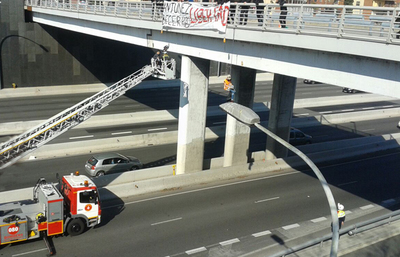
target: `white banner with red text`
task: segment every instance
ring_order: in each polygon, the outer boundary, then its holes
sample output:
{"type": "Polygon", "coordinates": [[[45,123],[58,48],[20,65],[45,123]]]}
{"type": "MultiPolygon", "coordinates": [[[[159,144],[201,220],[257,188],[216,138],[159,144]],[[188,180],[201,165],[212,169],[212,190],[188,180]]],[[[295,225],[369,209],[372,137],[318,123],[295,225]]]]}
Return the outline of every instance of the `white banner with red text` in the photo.
{"type": "Polygon", "coordinates": [[[229,12],[230,2],[215,6],[208,7],[195,2],[178,2],[164,1],[163,14],[163,22],[162,24],[163,28],[193,29],[212,30],[216,30],[220,32],[225,33],[229,12]]]}

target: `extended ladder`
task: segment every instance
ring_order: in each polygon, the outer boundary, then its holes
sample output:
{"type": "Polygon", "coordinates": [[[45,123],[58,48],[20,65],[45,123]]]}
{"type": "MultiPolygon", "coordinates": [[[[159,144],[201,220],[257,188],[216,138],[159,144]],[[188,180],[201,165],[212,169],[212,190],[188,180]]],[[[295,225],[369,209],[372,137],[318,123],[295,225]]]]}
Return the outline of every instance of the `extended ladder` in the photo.
{"type": "Polygon", "coordinates": [[[128,90],[142,82],[143,80],[152,75],[159,78],[166,79],[175,79],[175,59],[163,61],[161,68],[154,65],[155,64],[145,66],[140,70],[121,80],[111,86],[92,96],[69,108],[52,117],[41,124],[0,145],[0,169],[10,166],[19,159],[60,135],[91,117],[95,113],[106,107],[109,103],[125,93],[128,90]]]}

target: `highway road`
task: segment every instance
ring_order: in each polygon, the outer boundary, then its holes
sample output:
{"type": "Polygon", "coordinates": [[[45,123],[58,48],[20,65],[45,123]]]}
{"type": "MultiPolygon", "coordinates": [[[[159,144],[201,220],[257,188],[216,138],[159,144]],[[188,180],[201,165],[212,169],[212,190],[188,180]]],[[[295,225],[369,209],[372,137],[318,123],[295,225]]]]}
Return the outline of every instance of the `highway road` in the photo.
{"type": "MultiPolygon", "coordinates": [[[[83,156],[75,156],[46,160],[39,160],[17,163],[0,171],[0,191],[6,191],[21,188],[32,187],[39,177],[44,177],[49,181],[55,181],[55,173],[66,174],[76,171],[84,172],[84,164],[90,157],[89,155],[83,156]]],[[[328,126],[324,125],[305,127],[301,128],[303,132],[313,136],[313,142],[318,143],[336,140],[355,138],[364,136],[379,135],[390,133],[397,133],[399,129],[394,125],[397,124],[398,118],[390,118],[386,119],[381,119],[377,122],[373,120],[364,121],[355,123],[338,124],[337,126],[328,126]]],[[[169,144],[167,145],[149,146],[145,147],[118,151],[124,154],[137,157],[141,160],[145,167],[151,167],[175,163],[177,144],[169,144]]],[[[224,142],[224,138],[219,139],[206,142],[205,147],[205,154],[204,158],[208,159],[223,156],[224,142]]],[[[265,150],[266,140],[265,134],[259,132],[257,129],[253,128],[254,132],[250,139],[250,151],[252,152],[265,150]]],[[[86,141],[81,141],[83,145],[86,141]]]]}
{"type": "MultiPolygon", "coordinates": [[[[39,97],[19,98],[2,99],[0,103],[0,112],[1,122],[25,121],[43,119],[47,119],[61,111],[74,105],[82,100],[92,96],[92,94],[75,94],[71,95],[67,95],[39,97]]],[[[111,103],[108,107],[100,111],[97,115],[158,110],[171,110],[179,108],[179,88],[176,86],[167,88],[135,89],[131,90],[111,103]]],[[[324,96],[349,96],[349,94],[342,93],[340,87],[323,84],[304,84],[299,80],[296,91],[296,99],[323,97],[324,96]]],[[[270,101],[272,86],[272,81],[258,81],[256,86],[254,102],[258,103],[270,101]]],[[[208,102],[208,106],[216,106],[222,103],[226,100],[225,93],[222,87],[222,81],[221,84],[210,84],[209,89],[208,102]]]]}
{"type": "MultiPolygon", "coordinates": [[[[127,199],[103,203],[103,223],[98,227],[87,231],[80,236],[55,238],[54,243],[57,250],[57,256],[102,256],[106,255],[143,257],[156,256],[238,256],[242,253],[254,250],[259,247],[282,243],[286,240],[299,236],[299,231],[306,233],[322,229],[329,233],[329,208],[320,184],[308,170],[292,171],[250,177],[204,185],[200,188],[193,187],[143,196],[138,196],[127,199]],[[315,220],[327,219],[321,228],[315,220]]],[[[398,185],[400,181],[398,170],[400,153],[394,152],[378,156],[373,156],[320,168],[331,187],[336,201],[343,203],[348,211],[346,225],[363,220],[354,216],[355,210],[364,209],[371,205],[378,206],[385,200],[399,197],[398,185]]],[[[0,250],[1,256],[43,256],[46,252],[43,241],[37,241],[5,246],[0,250]]],[[[391,211],[383,208],[379,213],[391,211]]]]}
{"type": "MultiPolygon", "coordinates": [[[[45,177],[48,181],[54,181],[54,174],[57,172],[61,174],[68,174],[77,170],[84,172],[83,165],[90,156],[75,156],[50,160],[35,161],[24,163],[18,163],[1,171],[0,191],[29,187],[33,186],[39,176],[45,177]]],[[[397,124],[398,118],[379,119],[379,122],[372,120],[339,124],[332,126],[322,125],[302,126],[301,130],[308,134],[313,136],[313,142],[316,143],[367,136],[378,135],[398,132],[397,124]]],[[[83,145],[87,140],[117,136],[129,131],[133,134],[144,134],[156,131],[160,132],[159,128],[167,128],[161,131],[177,130],[177,122],[154,122],[154,124],[148,124],[113,126],[98,128],[71,130],[50,143],[58,143],[68,141],[80,141],[83,145]]],[[[144,163],[145,167],[151,167],[175,163],[176,157],[176,144],[153,146],[120,151],[125,154],[138,157],[144,163]]],[[[317,107],[305,109],[295,109],[295,116],[301,118],[314,113],[343,111],[347,112],[356,111],[378,107],[392,108],[397,103],[387,102],[374,102],[361,104],[317,107]]],[[[308,97],[326,96],[336,94],[344,97],[348,95],[342,93],[340,88],[323,84],[311,85],[299,83],[296,94],[299,98],[302,94],[308,97]]],[[[29,103],[33,104],[31,110],[37,110],[32,114],[35,119],[39,119],[42,114],[37,108],[42,106],[35,97],[24,100],[20,99],[15,102],[9,102],[11,112],[16,118],[21,110],[19,108],[29,109],[29,103]]],[[[205,146],[205,159],[223,156],[224,138],[213,141],[208,141],[205,146]]],[[[265,149],[266,136],[254,128],[252,133],[250,151],[260,151],[265,149]]],[[[87,97],[80,94],[74,96],[56,97],[46,97],[46,101],[52,103],[45,110],[57,108],[58,102],[65,101],[69,104],[77,97],[87,97]]],[[[262,82],[257,84],[257,96],[268,94],[271,87],[271,82],[262,82]]],[[[208,117],[208,126],[224,126],[226,117],[222,116],[208,117]]],[[[138,103],[122,96],[122,100],[118,99],[114,107],[110,106],[105,109],[117,112],[121,106],[128,103],[138,103]]],[[[173,89],[164,91],[166,99],[172,99],[174,94],[173,89]]],[[[213,85],[210,90],[215,91],[219,94],[223,94],[222,89],[217,85],[213,85]]],[[[146,90],[136,90],[145,98],[152,99],[146,90]]],[[[154,110],[147,105],[142,105],[142,110],[154,110]]],[[[158,94],[154,94],[155,99],[159,98],[154,104],[162,102],[158,94]]],[[[266,112],[259,114],[266,119],[266,112]]],[[[219,104],[221,99],[214,101],[215,104],[219,104]]],[[[170,101],[164,101],[167,107],[170,101]]],[[[4,108],[0,110],[4,112],[4,108]]]]}

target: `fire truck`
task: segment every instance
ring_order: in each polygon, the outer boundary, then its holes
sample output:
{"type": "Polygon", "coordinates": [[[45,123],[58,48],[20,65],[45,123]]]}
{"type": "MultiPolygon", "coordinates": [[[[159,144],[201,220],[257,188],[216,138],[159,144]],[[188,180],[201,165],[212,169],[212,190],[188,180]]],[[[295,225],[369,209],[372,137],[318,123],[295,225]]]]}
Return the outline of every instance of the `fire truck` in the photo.
{"type": "Polygon", "coordinates": [[[43,178],[39,179],[33,190],[33,199],[26,200],[2,204],[0,206],[0,245],[8,244],[43,237],[51,255],[55,252],[48,239],[52,236],[66,234],[73,236],[81,234],[86,228],[93,227],[101,222],[101,210],[98,191],[96,186],[92,180],[86,176],[78,173],[64,176],[60,179],[58,184],[49,183],[43,178]]]}

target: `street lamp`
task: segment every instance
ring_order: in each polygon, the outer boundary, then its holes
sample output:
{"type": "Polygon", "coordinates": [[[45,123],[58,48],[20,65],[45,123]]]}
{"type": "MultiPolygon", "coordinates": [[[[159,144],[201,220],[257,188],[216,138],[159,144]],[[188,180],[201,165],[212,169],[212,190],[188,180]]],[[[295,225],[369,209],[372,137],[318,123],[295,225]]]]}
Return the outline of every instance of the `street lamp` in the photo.
{"type": "Polygon", "coordinates": [[[320,182],[326,195],[330,208],[331,215],[332,221],[332,241],[330,257],[337,257],[339,234],[339,225],[337,212],[336,205],[332,192],[329,187],[324,177],[318,168],[306,155],[296,148],[264,127],[260,125],[260,117],[251,109],[242,105],[231,102],[220,104],[220,108],[238,120],[248,125],[254,125],[269,136],[293,152],[305,161],[316,175],[320,182]]]}
{"type": "Polygon", "coordinates": [[[41,48],[46,52],[48,52],[48,49],[43,46],[44,45],[39,44],[32,40],[23,36],[17,35],[8,35],[3,38],[0,43],[0,90],[4,88],[4,80],[3,76],[2,61],[2,50],[3,44],[5,41],[7,39],[11,37],[18,37],[23,38],[37,45],[41,48]]]}

